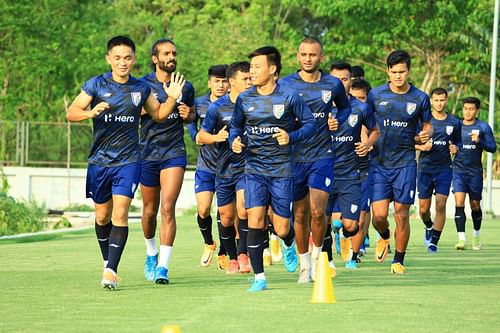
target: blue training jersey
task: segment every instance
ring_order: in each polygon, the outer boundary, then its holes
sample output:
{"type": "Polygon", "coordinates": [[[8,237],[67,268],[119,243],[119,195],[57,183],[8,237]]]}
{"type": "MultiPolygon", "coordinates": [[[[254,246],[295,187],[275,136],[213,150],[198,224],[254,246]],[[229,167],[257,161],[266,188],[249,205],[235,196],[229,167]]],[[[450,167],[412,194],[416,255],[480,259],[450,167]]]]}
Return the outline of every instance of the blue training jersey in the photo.
{"type": "Polygon", "coordinates": [[[319,81],[314,83],[306,82],[300,77],[299,71],[283,78],[279,81],[282,86],[296,91],[306,103],[315,117],[318,129],[313,136],[309,138],[296,143],[293,147],[293,157],[295,162],[313,162],[321,158],[333,157],[331,138],[328,126],[328,118],[331,111],[332,100],[338,108],[337,119],[340,125],[345,121],[350,112],[350,105],[343,85],[340,80],[328,74],[320,72],[321,76],[319,81]]]}
{"type": "Polygon", "coordinates": [[[433,130],[432,137],[432,147],[430,151],[421,151],[418,162],[419,170],[423,172],[430,172],[444,168],[451,168],[452,163],[449,148],[450,142],[455,145],[459,146],[461,143],[461,122],[456,117],[448,114],[445,119],[441,120],[432,117],[431,122],[433,130]]]}
{"type": "MultiPolygon", "coordinates": [[[[235,105],[230,99],[229,95],[225,95],[209,105],[205,119],[201,127],[202,129],[211,134],[216,134],[225,126],[227,126],[226,130],[230,132],[231,120],[235,105]]],[[[229,144],[229,139],[224,142],[216,143],[218,153],[217,162],[217,176],[221,178],[231,178],[240,175],[244,172],[245,164],[245,150],[239,154],[234,154],[229,144]]],[[[242,142],[245,143],[242,137],[242,142]]]]}
{"type": "Polygon", "coordinates": [[[134,163],[140,160],[139,136],[138,132],[140,115],[143,105],[151,93],[150,87],[142,81],[130,76],[126,84],[113,81],[111,71],[92,78],[83,85],[82,90],[88,95],[92,97],[91,108],[102,102],[107,102],[110,107],[99,115],[93,118],[93,138],[90,153],[88,157],[89,163],[107,167],[114,167],[134,163]]]}
{"type": "MultiPolygon", "coordinates": [[[[337,131],[332,132],[331,139],[333,142],[333,147],[335,154],[334,175],[335,179],[360,179],[360,158],[355,151],[355,143],[361,142],[361,129],[363,125],[370,130],[376,127],[376,122],[372,111],[369,105],[351,96],[350,98],[351,112],[347,120],[340,126],[337,131]]],[[[335,116],[337,112],[337,109],[333,107],[332,111],[335,116]]]]}
{"type": "Polygon", "coordinates": [[[456,172],[469,175],[473,175],[482,174],[483,169],[482,166],[482,154],[483,150],[492,153],[496,152],[496,143],[490,126],[486,123],[476,119],[473,125],[466,125],[462,123],[461,129],[462,145],[459,149],[453,161],[453,171],[456,172]],[[475,133],[479,134],[479,143],[472,142],[470,135],[471,133],[475,133]]]}
{"type": "MultiPolygon", "coordinates": [[[[199,147],[199,153],[197,161],[196,170],[206,171],[210,173],[216,174],[217,164],[217,158],[218,154],[216,145],[203,145],[199,147]]],[[[201,127],[205,118],[208,106],[212,103],[210,99],[210,94],[206,94],[199,97],[195,99],[195,120],[187,125],[191,139],[195,143],[195,138],[198,132],[198,128],[201,127]]]]}
{"type": "Polygon", "coordinates": [[[373,89],[369,92],[367,102],[373,109],[375,118],[380,130],[380,135],[375,146],[376,151],[372,156],[376,156],[376,162],[380,165],[386,168],[395,168],[416,165],[415,140],[417,133],[417,128],[419,123],[428,123],[432,118],[429,99],[427,94],[411,85],[409,91],[403,94],[398,94],[391,91],[388,83],[373,89]]]}
{"type": "Polygon", "coordinates": [[[296,92],[284,88],[278,83],[271,95],[260,95],[255,86],[240,94],[237,100],[231,121],[230,138],[230,143],[238,136],[242,137],[245,131],[248,139],[246,147],[247,150],[245,172],[251,174],[256,174],[273,177],[293,177],[291,147],[298,142],[312,136],[317,129],[316,121],[309,108],[296,92]],[[289,144],[280,146],[276,138],[271,137],[281,129],[289,133],[289,144]],[[294,131],[296,119],[303,125],[294,131]]]}
{"type": "MultiPolygon", "coordinates": [[[[194,89],[190,82],[186,81],[181,95],[178,99],[174,110],[164,122],[157,123],[147,114],[141,116],[140,131],[141,160],[158,161],[184,156],[186,155],[184,136],[183,120],[180,116],[177,107],[181,102],[190,107],[194,105],[194,89]]],[[[163,88],[163,82],[158,81],[155,71],[140,78],[149,85],[154,96],[160,103],[164,103],[168,97],[163,88]]]]}

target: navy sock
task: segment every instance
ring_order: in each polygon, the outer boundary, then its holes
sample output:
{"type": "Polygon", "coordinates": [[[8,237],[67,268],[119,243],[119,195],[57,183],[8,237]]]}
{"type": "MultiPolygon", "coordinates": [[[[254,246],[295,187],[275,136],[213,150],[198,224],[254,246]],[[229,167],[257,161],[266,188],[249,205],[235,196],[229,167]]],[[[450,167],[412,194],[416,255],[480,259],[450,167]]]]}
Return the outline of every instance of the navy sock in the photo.
{"type": "Polygon", "coordinates": [[[405,254],[405,252],[398,252],[396,249],[395,253],[394,258],[392,262],[392,263],[396,263],[398,262],[402,265],[403,265],[405,254]]]}
{"type": "Polygon", "coordinates": [[[439,230],[432,229],[431,234],[431,244],[438,245],[442,231],[437,231],[439,230]]]}
{"type": "Polygon", "coordinates": [[[220,238],[221,233],[221,229],[220,214],[221,213],[217,212],[217,226],[219,238],[219,250],[218,254],[219,256],[228,254],[227,253],[227,252],[222,241],[221,236],[220,238]]]}
{"type": "Polygon", "coordinates": [[[212,218],[210,215],[204,218],[203,218],[198,215],[197,218],[198,225],[201,233],[204,239],[205,244],[211,245],[214,243],[212,233],[212,218]]]}
{"type": "Polygon", "coordinates": [[[108,224],[104,225],[98,225],[96,221],[95,226],[95,231],[97,239],[101,252],[103,259],[103,260],[107,261],[109,256],[109,236],[112,228],[112,224],[111,220],[108,224]]]}
{"type": "Polygon", "coordinates": [[[220,226],[220,236],[222,243],[228,254],[231,260],[233,259],[237,259],[237,253],[235,237],[236,237],[236,231],[234,225],[228,227],[224,227],[221,223],[220,226]]]}
{"type": "Polygon", "coordinates": [[[127,241],[129,229],[128,226],[124,227],[121,227],[113,225],[109,237],[109,257],[107,267],[117,272],[118,265],[120,261],[123,252],[127,241]]]}
{"type": "Polygon", "coordinates": [[[480,209],[478,210],[472,210],[471,212],[473,223],[474,230],[478,231],[479,229],[480,231],[482,220],[482,210],[480,209]]]}
{"type": "Polygon", "coordinates": [[[382,239],[387,240],[390,238],[390,230],[388,229],[384,230],[386,231],[380,232],[379,233],[382,239]]]}
{"type": "Polygon", "coordinates": [[[465,228],[466,218],[465,214],[464,207],[456,207],[455,216],[455,220],[456,228],[457,232],[465,232],[465,228]]]}
{"type": "Polygon", "coordinates": [[[329,261],[333,260],[332,248],[333,242],[331,231],[331,224],[327,224],[327,227],[325,233],[322,250],[323,251],[327,252],[328,259],[329,261]]]}
{"type": "Polygon", "coordinates": [[[264,273],[263,258],[264,243],[266,230],[264,230],[249,228],[248,233],[247,241],[248,251],[252,268],[255,274],[264,273]]]}
{"type": "Polygon", "coordinates": [[[431,219],[424,221],[423,222],[427,229],[431,229],[433,225],[433,223],[431,219]]]}
{"type": "Polygon", "coordinates": [[[358,256],[358,252],[352,252],[352,255],[351,260],[356,261],[358,256]]]}
{"type": "Polygon", "coordinates": [[[248,225],[248,219],[240,219],[239,222],[238,226],[239,236],[240,237],[238,245],[238,254],[244,253],[245,255],[247,252],[247,245],[248,225]]]}
{"type": "Polygon", "coordinates": [[[283,238],[284,244],[288,247],[292,246],[293,243],[295,238],[295,234],[293,226],[290,226],[289,233],[283,238]]]}

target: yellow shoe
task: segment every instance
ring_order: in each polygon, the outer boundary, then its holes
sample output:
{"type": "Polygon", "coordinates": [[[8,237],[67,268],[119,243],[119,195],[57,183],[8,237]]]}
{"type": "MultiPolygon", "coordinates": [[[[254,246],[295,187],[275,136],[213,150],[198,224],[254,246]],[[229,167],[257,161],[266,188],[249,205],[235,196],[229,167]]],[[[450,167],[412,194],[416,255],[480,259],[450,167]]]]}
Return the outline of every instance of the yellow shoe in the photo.
{"type": "Polygon", "coordinates": [[[387,256],[388,252],[389,243],[389,239],[385,240],[381,238],[377,241],[377,242],[375,250],[375,258],[377,262],[383,262],[387,256]]]}
{"type": "Polygon", "coordinates": [[[333,261],[330,261],[329,264],[329,266],[331,274],[331,278],[335,278],[337,273],[336,270],[336,268],[333,261]]]}
{"type": "Polygon", "coordinates": [[[217,258],[217,266],[219,270],[225,270],[227,269],[229,264],[229,260],[227,256],[225,255],[218,255],[217,258]]]}
{"type": "Polygon", "coordinates": [[[351,239],[350,237],[348,238],[341,237],[340,240],[340,246],[342,259],[346,262],[350,260],[352,255],[351,251],[352,245],[351,239]]]}
{"type": "Polygon", "coordinates": [[[269,248],[265,248],[263,254],[263,261],[264,267],[268,267],[272,265],[272,259],[271,250],[270,252],[269,248]]]}
{"type": "Polygon", "coordinates": [[[391,272],[394,274],[404,274],[405,272],[405,266],[398,262],[391,264],[391,272]]]}
{"type": "Polygon", "coordinates": [[[109,268],[105,268],[103,273],[103,277],[101,282],[101,286],[104,288],[111,290],[115,290],[119,281],[121,281],[121,280],[117,274],[113,270],[109,268]]]}
{"type": "Polygon", "coordinates": [[[482,245],[480,239],[480,237],[479,236],[475,236],[473,239],[472,245],[472,249],[475,250],[480,250],[482,249],[482,245]]]}
{"type": "Polygon", "coordinates": [[[272,262],[278,262],[282,260],[283,254],[281,249],[281,245],[279,239],[273,239],[271,235],[270,246],[270,248],[271,252],[272,262]]]}
{"type": "Polygon", "coordinates": [[[461,240],[459,240],[459,242],[455,245],[455,249],[458,250],[465,250],[466,248],[465,241],[461,240]]]}
{"type": "Polygon", "coordinates": [[[217,247],[217,245],[215,241],[212,245],[204,244],[203,252],[202,256],[200,260],[200,265],[203,267],[207,267],[211,265],[213,259],[213,255],[217,247]]]}

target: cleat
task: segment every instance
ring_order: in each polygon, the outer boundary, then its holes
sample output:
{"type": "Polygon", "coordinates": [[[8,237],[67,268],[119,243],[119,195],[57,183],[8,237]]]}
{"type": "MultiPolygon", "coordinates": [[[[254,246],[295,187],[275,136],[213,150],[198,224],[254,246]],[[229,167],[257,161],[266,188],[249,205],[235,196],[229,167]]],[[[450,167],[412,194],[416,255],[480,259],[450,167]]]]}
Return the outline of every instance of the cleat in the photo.
{"type": "Polygon", "coordinates": [[[295,272],[298,266],[298,257],[295,250],[295,240],[290,247],[288,247],[283,243],[282,242],[282,247],[284,255],[284,264],[288,272],[295,272]]]}
{"type": "Polygon", "coordinates": [[[423,237],[424,245],[427,246],[430,244],[431,240],[432,228],[430,229],[424,228],[424,235],[423,237]]]}
{"type": "Polygon", "coordinates": [[[358,269],[358,265],[357,261],[353,260],[350,260],[345,263],[345,268],[348,269],[358,269]]]}
{"type": "Polygon", "coordinates": [[[365,248],[370,247],[370,241],[368,236],[365,236],[363,244],[364,249],[365,248]]]}
{"type": "Polygon", "coordinates": [[[263,263],[264,267],[268,267],[272,265],[272,255],[269,249],[270,248],[265,248],[263,252],[263,263]]]}
{"type": "Polygon", "coordinates": [[[105,268],[103,273],[103,277],[101,282],[101,286],[106,289],[113,290],[117,289],[117,282],[121,280],[118,276],[113,270],[109,268],[105,268]]]}
{"type": "Polygon", "coordinates": [[[480,250],[482,249],[482,245],[480,239],[480,237],[479,236],[475,236],[474,238],[473,236],[472,249],[473,250],[480,250]]]}
{"type": "Polygon", "coordinates": [[[156,284],[169,284],[168,271],[168,269],[164,267],[159,266],[157,267],[156,267],[154,280],[156,284]]]}
{"type": "Polygon", "coordinates": [[[297,283],[302,284],[308,283],[312,282],[311,273],[310,269],[306,268],[302,269],[301,269],[299,273],[299,277],[297,283]]]}
{"type": "Polygon", "coordinates": [[[217,266],[219,270],[226,270],[229,264],[229,261],[227,256],[225,255],[218,255],[217,258],[217,266]]]}
{"type": "Polygon", "coordinates": [[[238,273],[239,269],[238,261],[235,259],[230,259],[229,262],[228,266],[226,270],[226,274],[232,275],[238,273]]]}
{"type": "Polygon", "coordinates": [[[459,242],[455,245],[455,249],[458,250],[465,250],[466,248],[465,241],[461,240],[459,240],[459,242]]]}
{"type": "Polygon", "coordinates": [[[355,263],[359,263],[358,264],[362,262],[362,260],[358,257],[360,256],[358,256],[355,261],[357,262],[355,263]]]}
{"type": "Polygon", "coordinates": [[[427,248],[429,254],[430,253],[434,254],[438,252],[438,246],[434,244],[430,243],[429,244],[427,248]]]}
{"type": "Polygon", "coordinates": [[[248,289],[246,290],[249,292],[256,292],[263,291],[267,289],[267,284],[265,279],[256,279],[252,284],[252,286],[248,289]]]}
{"type": "Polygon", "coordinates": [[[347,238],[341,237],[340,240],[340,248],[341,252],[340,253],[344,262],[345,262],[349,261],[352,256],[352,248],[351,250],[352,245],[351,238],[347,238]]]}
{"type": "Polygon", "coordinates": [[[332,229],[334,233],[339,233],[339,230],[342,229],[343,226],[341,221],[338,220],[334,220],[332,224],[332,229]]]}
{"type": "Polygon", "coordinates": [[[282,260],[283,256],[279,239],[273,239],[273,237],[271,237],[270,243],[270,247],[272,259],[272,262],[278,262],[282,260]]]}
{"type": "Polygon", "coordinates": [[[144,271],[146,280],[150,281],[154,280],[155,269],[157,265],[158,259],[158,254],[154,256],[147,256],[146,259],[144,267],[144,271]]]}
{"type": "Polygon", "coordinates": [[[385,240],[381,238],[377,241],[377,244],[375,250],[375,258],[377,262],[383,262],[387,256],[389,248],[389,239],[385,240]]]}
{"type": "Polygon", "coordinates": [[[330,261],[329,262],[329,266],[331,273],[331,278],[335,278],[336,274],[336,268],[333,261],[334,260],[330,261]]]}
{"type": "Polygon", "coordinates": [[[213,255],[217,247],[217,245],[215,241],[212,245],[206,244],[204,244],[204,247],[202,256],[200,260],[200,265],[203,267],[207,267],[211,265],[213,259],[213,255]]]}
{"type": "Polygon", "coordinates": [[[406,269],[405,268],[401,263],[397,262],[391,264],[391,272],[394,274],[404,274],[406,269]]]}
{"type": "Polygon", "coordinates": [[[250,266],[248,255],[244,253],[241,253],[238,257],[237,261],[238,261],[239,268],[239,272],[242,273],[250,273],[251,271],[251,264],[250,266]]]}
{"type": "Polygon", "coordinates": [[[361,245],[358,255],[360,257],[364,256],[366,253],[366,248],[364,244],[365,243],[361,244],[361,245]]]}
{"type": "Polygon", "coordinates": [[[311,257],[311,277],[312,281],[315,281],[317,271],[318,267],[318,265],[319,257],[315,258],[311,257]]]}

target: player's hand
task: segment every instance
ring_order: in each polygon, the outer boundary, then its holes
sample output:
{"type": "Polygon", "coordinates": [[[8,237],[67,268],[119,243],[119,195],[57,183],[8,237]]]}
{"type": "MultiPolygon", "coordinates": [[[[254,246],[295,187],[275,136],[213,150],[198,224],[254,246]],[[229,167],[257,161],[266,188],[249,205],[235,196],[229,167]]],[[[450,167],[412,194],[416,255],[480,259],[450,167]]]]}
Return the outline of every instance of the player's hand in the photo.
{"type": "Polygon", "coordinates": [[[370,148],[366,143],[360,142],[356,142],[355,145],[355,151],[358,156],[363,157],[367,155],[370,150],[370,148]]]}
{"type": "Polygon", "coordinates": [[[202,145],[204,144],[200,141],[199,135],[200,133],[198,132],[195,136],[195,142],[196,144],[201,146],[202,145]]]}
{"type": "Polygon", "coordinates": [[[176,100],[181,96],[183,87],[184,87],[186,80],[185,82],[184,76],[177,72],[174,72],[171,77],[170,86],[169,84],[168,88],[166,82],[163,83],[163,87],[165,92],[169,98],[174,98],[172,99],[176,100]]]}
{"type": "Polygon", "coordinates": [[[338,128],[338,120],[335,118],[334,118],[332,113],[329,113],[328,120],[328,126],[330,131],[336,131],[338,128]]]}
{"type": "Polygon", "coordinates": [[[429,132],[425,130],[423,130],[418,133],[418,136],[420,140],[421,144],[424,144],[429,141],[430,137],[429,132]]]}
{"type": "Polygon", "coordinates": [[[451,154],[456,154],[458,152],[458,148],[457,145],[453,144],[450,140],[449,143],[449,150],[451,154]]]}
{"type": "Polygon", "coordinates": [[[223,125],[225,126],[221,129],[220,129],[218,133],[214,136],[215,142],[224,142],[228,140],[229,134],[227,130],[227,125],[223,125]]]}
{"type": "Polygon", "coordinates": [[[240,154],[245,146],[242,142],[241,144],[241,140],[240,136],[237,136],[233,142],[232,145],[232,151],[237,154],[240,154]]]}
{"type": "Polygon", "coordinates": [[[432,140],[430,140],[425,143],[425,144],[422,145],[421,144],[419,149],[422,151],[429,151],[431,150],[433,145],[432,140]]]}
{"type": "Polygon", "coordinates": [[[479,143],[480,139],[479,141],[479,134],[477,133],[469,133],[470,139],[471,137],[472,142],[477,143],[479,143]]]}
{"type": "Polygon", "coordinates": [[[277,129],[278,132],[272,135],[272,137],[277,139],[278,143],[280,146],[287,145],[289,142],[289,137],[288,133],[285,130],[278,128],[277,129]]]}
{"type": "Polygon", "coordinates": [[[106,102],[101,102],[95,106],[89,113],[90,118],[94,118],[98,116],[103,112],[107,110],[110,107],[108,103],[106,102]]]}
{"type": "Polygon", "coordinates": [[[178,109],[179,115],[183,120],[187,119],[190,113],[191,108],[184,103],[180,103],[177,108],[178,109]]]}

